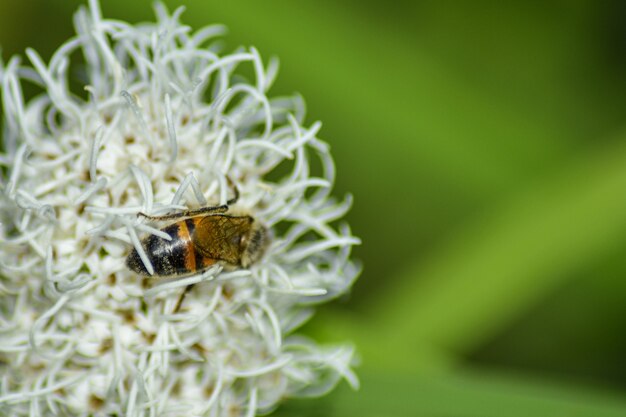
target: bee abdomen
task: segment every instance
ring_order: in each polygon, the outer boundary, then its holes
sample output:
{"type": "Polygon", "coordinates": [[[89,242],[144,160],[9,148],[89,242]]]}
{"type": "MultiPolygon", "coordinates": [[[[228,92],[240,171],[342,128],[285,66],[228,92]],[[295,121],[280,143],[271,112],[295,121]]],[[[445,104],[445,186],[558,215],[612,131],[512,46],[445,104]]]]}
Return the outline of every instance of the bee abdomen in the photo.
{"type": "MultiPolygon", "coordinates": [[[[191,242],[189,230],[185,222],[180,222],[171,225],[161,230],[170,236],[172,240],[168,240],[152,234],[141,241],[142,246],[152,264],[154,271],[154,275],[165,277],[188,274],[196,271],[195,256],[195,251],[191,242]]],[[[135,249],[133,249],[126,261],[128,268],[137,273],[143,275],[150,275],[145,267],[144,263],[135,249]]]]}

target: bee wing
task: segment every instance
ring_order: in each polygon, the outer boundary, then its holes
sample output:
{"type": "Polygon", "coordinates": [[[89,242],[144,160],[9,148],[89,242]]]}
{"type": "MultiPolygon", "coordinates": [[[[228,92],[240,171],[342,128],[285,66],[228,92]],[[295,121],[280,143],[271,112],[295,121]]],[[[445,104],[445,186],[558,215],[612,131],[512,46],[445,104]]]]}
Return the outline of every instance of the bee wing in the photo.
{"type": "Polygon", "coordinates": [[[246,216],[238,216],[220,215],[216,214],[203,217],[197,224],[192,236],[192,241],[196,249],[205,257],[224,261],[234,265],[239,265],[242,252],[240,243],[242,237],[250,228],[251,220],[246,216]]]}

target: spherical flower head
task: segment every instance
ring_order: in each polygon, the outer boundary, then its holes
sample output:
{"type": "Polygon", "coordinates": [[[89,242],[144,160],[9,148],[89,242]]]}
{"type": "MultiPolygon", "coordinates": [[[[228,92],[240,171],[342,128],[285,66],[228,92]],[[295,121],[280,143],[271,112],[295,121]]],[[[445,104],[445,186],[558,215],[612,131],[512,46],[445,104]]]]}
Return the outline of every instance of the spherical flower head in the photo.
{"type": "Polygon", "coordinates": [[[0,64],[0,89],[3,111],[0,217],[0,415],[249,416],[270,411],[285,397],[323,395],[343,377],[353,386],[359,384],[351,368],[353,349],[348,346],[322,346],[293,332],[312,316],[314,305],[347,292],[360,269],[350,258],[351,246],[359,243],[346,224],[337,222],[351,206],[351,199],[335,200],[330,194],[336,171],[327,144],[317,138],[321,123],[304,124],[304,105],[299,97],[268,98],[267,93],[278,70],[274,59],[266,67],[254,47],[220,55],[220,43],[212,41],[224,28],[214,25],[195,32],[180,23],[181,8],[171,14],[157,4],[157,23],[134,25],[102,17],[96,0],[75,14],[76,36],[60,46],[47,65],[33,49],[26,52],[32,66],[22,65],[17,57],[0,64]],[[240,196],[227,212],[251,217],[267,231],[267,247],[248,256],[239,268],[220,263],[181,277],[159,278],[141,240],[152,235],[168,240],[163,224],[137,214],[156,216],[227,203],[237,191],[240,196]],[[126,257],[134,248],[149,277],[132,272],[126,265],[126,257]],[[25,81],[41,88],[41,93],[26,102],[21,89],[25,81]],[[177,308],[181,296],[190,284],[196,284],[177,308]]]}

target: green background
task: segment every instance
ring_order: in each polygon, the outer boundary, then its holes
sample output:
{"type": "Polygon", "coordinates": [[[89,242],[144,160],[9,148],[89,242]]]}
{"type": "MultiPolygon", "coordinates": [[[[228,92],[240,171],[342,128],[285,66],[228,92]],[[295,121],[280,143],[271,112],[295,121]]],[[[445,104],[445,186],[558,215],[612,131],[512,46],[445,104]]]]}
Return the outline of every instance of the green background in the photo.
{"type": "MultiPolygon", "coordinates": [[[[626,416],[626,54],[626,4],[619,1],[424,1],[420,2],[187,0],[165,2],[171,10],[181,4],[188,6],[182,20],[196,29],[210,23],[223,23],[231,29],[225,39],[228,51],[239,45],[256,46],[266,60],[274,54],[280,58],[281,70],[272,95],[300,92],[308,104],[308,121],[323,120],[322,138],[330,143],[338,167],[337,194],[353,193],[356,203],[347,220],[364,243],[354,253],[366,269],[349,296],[322,308],[305,331],[328,343],[352,340],[360,354],[361,391],[354,393],[344,383],[324,399],[286,401],[277,416],[626,416]]],[[[55,47],[72,35],[71,16],[81,1],[0,1],[0,42],[4,59],[31,46],[48,59],[55,47]]],[[[149,1],[103,0],[104,16],[135,22],[154,19],[149,1]]]]}

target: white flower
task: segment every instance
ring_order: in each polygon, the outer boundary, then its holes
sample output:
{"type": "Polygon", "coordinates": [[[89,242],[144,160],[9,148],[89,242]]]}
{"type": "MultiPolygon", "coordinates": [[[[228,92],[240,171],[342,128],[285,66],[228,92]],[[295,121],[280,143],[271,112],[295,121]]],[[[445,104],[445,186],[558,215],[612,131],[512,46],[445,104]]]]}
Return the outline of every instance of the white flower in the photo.
{"type": "Polygon", "coordinates": [[[335,172],[328,145],[317,138],[321,123],[304,126],[304,106],[299,97],[268,98],[266,94],[279,68],[274,59],[265,67],[254,47],[221,56],[213,38],[223,32],[222,26],[209,26],[195,33],[179,22],[182,8],[171,14],[157,4],[157,24],[134,25],[102,18],[97,0],[75,14],[76,36],[61,46],[46,65],[33,49],[27,51],[32,69],[15,58],[0,66],[4,129],[2,133],[0,219],[0,415],[249,416],[272,410],[284,397],[325,394],[343,377],[354,387],[359,383],[350,368],[354,350],[349,346],[324,347],[292,332],[313,315],[313,306],[347,291],[360,270],[349,258],[351,246],[359,243],[346,225],[333,226],[348,210],[352,200],[336,201],[330,194],[335,172]],[[227,179],[233,180],[242,195],[233,209],[249,212],[272,232],[271,242],[263,258],[247,269],[223,270],[219,265],[199,274],[173,279],[143,278],[125,268],[125,258],[142,237],[158,233],[161,225],[137,216],[140,211],[156,215],[212,204],[223,204],[233,195],[227,179]],[[41,94],[25,103],[22,91],[23,81],[41,87],[41,94]],[[197,283],[178,312],[174,311],[178,298],[188,284],[197,283]]]}

